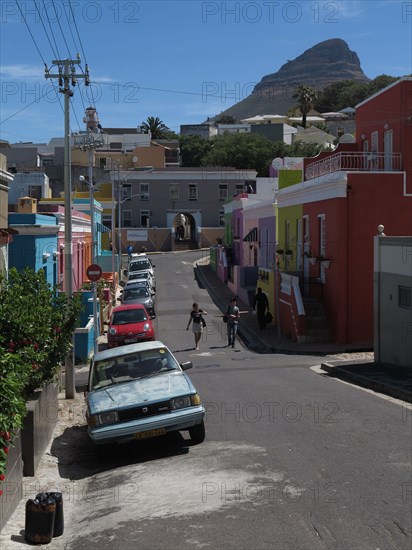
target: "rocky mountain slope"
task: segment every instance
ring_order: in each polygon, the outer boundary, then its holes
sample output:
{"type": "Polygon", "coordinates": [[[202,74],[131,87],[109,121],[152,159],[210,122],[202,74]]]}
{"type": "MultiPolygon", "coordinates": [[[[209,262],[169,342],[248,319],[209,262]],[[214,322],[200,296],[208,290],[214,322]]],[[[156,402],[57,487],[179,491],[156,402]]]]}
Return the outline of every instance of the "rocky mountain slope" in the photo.
{"type": "Polygon", "coordinates": [[[249,96],[221,113],[223,115],[229,115],[238,120],[256,115],[271,114],[286,114],[287,110],[296,104],[296,100],[292,96],[297,86],[301,84],[309,85],[319,90],[334,82],[347,79],[351,79],[366,82],[370,80],[362,71],[359,58],[356,52],[350,50],[348,44],[342,39],[334,38],[319,43],[307,50],[295,59],[284,64],[277,72],[264,76],[249,96]]]}

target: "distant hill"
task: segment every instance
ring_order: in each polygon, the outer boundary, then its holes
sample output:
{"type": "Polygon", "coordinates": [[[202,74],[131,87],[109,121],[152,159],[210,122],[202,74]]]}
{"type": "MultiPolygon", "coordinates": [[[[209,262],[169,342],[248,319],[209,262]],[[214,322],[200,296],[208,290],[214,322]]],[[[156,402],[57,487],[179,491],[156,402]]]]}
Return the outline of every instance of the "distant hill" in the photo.
{"type": "Polygon", "coordinates": [[[358,55],[349,49],[348,44],[342,39],[334,38],[319,43],[307,50],[295,59],[284,64],[277,72],[264,76],[248,97],[216,116],[226,115],[231,116],[238,120],[256,115],[271,114],[286,114],[289,108],[296,105],[296,100],[291,97],[299,84],[309,85],[318,90],[334,82],[345,80],[354,80],[367,83],[371,80],[363,73],[358,55]]]}

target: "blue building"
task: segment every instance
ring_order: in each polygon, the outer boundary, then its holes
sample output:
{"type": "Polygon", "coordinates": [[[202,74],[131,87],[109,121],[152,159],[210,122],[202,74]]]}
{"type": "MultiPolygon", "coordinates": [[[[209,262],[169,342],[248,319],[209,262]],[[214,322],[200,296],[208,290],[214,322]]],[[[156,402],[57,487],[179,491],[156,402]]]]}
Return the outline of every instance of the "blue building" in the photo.
{"type": "Polygon", "coordinates": [[[16,213],[9,213],[8,218],[9,227],[18,231],[14,236],[13,240],[9,245],[9,268],[13,267],[20,271],[27,267],[31,268],[36,272],[43,268],[46,279],[51,286],[57,285],[58,281],[58,239],[59,225],[56,217],[47,215],[37,214],[36,199],[29,197],[23,197],[19,199],[16,213]]]}

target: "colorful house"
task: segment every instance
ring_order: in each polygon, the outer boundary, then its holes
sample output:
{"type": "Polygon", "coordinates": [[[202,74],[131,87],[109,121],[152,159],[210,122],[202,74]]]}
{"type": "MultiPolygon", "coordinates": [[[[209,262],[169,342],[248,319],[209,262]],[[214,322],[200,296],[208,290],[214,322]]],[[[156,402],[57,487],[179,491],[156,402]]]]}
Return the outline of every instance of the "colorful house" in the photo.
{"type": "Polygon", "coordinates": [[[7,171],[7,159],[4,154],[0,154],[0,275],[7,276],[8,268],[8,248],[13,238],[12,233],[15,232],[8,227],[8,205],[9,183],[13,181],[13,175],[7,171]]]}
{"type": "Polygon", "coordinates": [[[56,285],[58,280],[58,239],[59,225],[56,217],[39,214],[37,212],[37,200],[30,197],[23,197],[18,200],[17,213],[11,213],[8,215],[10,228],[14,229],[19,233],[14,236],[13,242],[9,244],[9,268],[13,267],[20,271],[27,267],[31,268],[36,272],[42,269],[44,272],[46,280],[52,287],[56,285]]]}
{"type": "Polygon", "coordinates": [[[352,343],[373,344],[373,238],[379,224],[383,224],[390,235],[412,235],[412,78],[402,78],[356,106],[356,143],[341,144],[333,153],[322,153],[315,158],[305,158],[302,181],[285,182],[280,168],[279,173],[280,190],[278,196],[279,218],[279,248],[292,250],[291,259],[281,259],[280,316],[282,332],[297,341],[328,340],[338,344],[352,343]]]}

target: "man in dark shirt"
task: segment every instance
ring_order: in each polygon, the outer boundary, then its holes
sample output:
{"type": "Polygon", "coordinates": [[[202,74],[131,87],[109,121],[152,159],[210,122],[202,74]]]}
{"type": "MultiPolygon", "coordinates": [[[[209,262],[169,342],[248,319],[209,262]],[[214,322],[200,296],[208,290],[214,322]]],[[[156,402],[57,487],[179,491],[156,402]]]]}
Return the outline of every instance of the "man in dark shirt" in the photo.
{"type": "Polygon", "coordinates": [[[267,296],[262,292],[262,288],[258,286],[257,292],[254,298],[254,306],[257,310],[258,323],[260,329],[264,329],[266,325],[266,320],[265,315],[266,309],[270,308],[267,296]]]}

